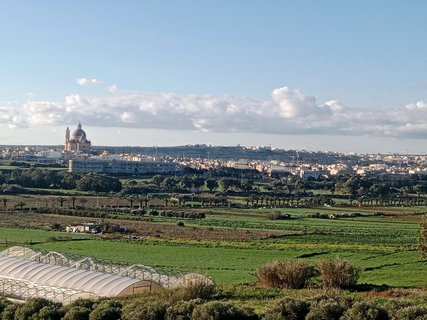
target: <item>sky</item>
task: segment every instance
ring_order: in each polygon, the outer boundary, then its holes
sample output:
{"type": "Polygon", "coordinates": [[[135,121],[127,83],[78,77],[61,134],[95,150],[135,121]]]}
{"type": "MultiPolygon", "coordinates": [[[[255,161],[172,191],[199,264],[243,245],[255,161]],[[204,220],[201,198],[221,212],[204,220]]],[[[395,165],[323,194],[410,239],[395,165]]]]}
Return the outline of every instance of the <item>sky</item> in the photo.
{"type": "Polygon", "coordinates": [[[193,144],[224,145],[267,145],[280,148],[350,152],[377,152],[426,153],[427,117],[427,2],[423,0],[334,1],[300,0],[234,0],[104,1],[1,0],[0,8],[0,144],[63,144],[66,126],[73,130],[80,121],[93,145],[164,146],[193,144]]]}

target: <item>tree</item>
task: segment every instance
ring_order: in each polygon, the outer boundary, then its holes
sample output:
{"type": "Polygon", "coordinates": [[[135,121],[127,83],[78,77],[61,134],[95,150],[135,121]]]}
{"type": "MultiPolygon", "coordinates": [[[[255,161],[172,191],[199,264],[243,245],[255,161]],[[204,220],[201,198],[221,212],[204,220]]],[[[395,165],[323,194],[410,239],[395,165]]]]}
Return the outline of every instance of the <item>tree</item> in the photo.
{"type": "Polygon", "coordinates": [[[220,183],[222,187],[226,192],[231,188],[238,186],[240,187],[240,181],[236,179],[232,178],[224,178],[220,180],[220,183]]]}
{"type": "Polygon", "coordinates": [[[5,212],[7,208],[7,204],[8,200],[5,196],[3,199],[2,197],[3,207],[4,205],[4,210],[5,212]]]}
{"type": "Polygon", "coordinates": [[[64,203],[66,199],[64,197],[60,197],[59,196],[58,201],[60,204],[60,208],[62,208],[64,203]]]}
{"type": "Polygon", "coordinates": [[[253,188],[253,181],[248,179],[243,179],[240,181],[240,185],[241,189],[247,192],[252,190],[253,188]]]}
{"type": "Polygon", "coordinates": [[[205,179],[203,177],[199,176],[193,176],[192,179],[192,185],[195,189],[200,190],[205,184],[205,179]]]}
{"type": "Polygon", "coordinates": [[[77,199],[77,197],[75,196],[73,196],[71,197],[72,205],[73,210],[75,207],[75,203],[77,199]]]}
{"type": "Polygon", "coordinates": [[[133,196],[129,196],[127,199],[129,202],[131,210],[133,207],[133,206],[135,199],[133,196]]]}
{"type": "Polygon", "coordinates": [[[153,175],[152,182],[158,187],[160,187],[165,178],[164,176],[159,175],[155,175],[154,177],[153,175]]]}
{"type": "Polygon", "coordinates": [[[22,201],[18,201],[20,202],[16,203],[16,206],[18,209],[19,207],[22,212],[24,206],[26,206],[26,203],[22,201]]]}
{"type": "Polygon", "coordinates": [[[179,184],[182,189],[190,190],[193,184],[193,181],[191,177],[187,176],[183,176],[180,180],[179,184]]]}
{"type": "Polygon", "coordinates": [[[121,191],[122,185],[119,179],[102,174],[92,173],[88,173],[81,178],[77,183],[77,190],[87,191],[104,192],[108,192],[112,191],[116,192],[121,191]]]}
{"type": "Polygon", "coordinates": [[[207,179],[206,181],[206,185],[207,187],[211,192],[218,188],[219,186],[218,181],[217,183],[216,179],[207,179]]]}
{"type": "Polygon", "coordinates": [[[176,177],[168,177],[164,179],[162,183],[163,187],[167,190],[172,190],[176,189],[178,182],[176,177]]]}

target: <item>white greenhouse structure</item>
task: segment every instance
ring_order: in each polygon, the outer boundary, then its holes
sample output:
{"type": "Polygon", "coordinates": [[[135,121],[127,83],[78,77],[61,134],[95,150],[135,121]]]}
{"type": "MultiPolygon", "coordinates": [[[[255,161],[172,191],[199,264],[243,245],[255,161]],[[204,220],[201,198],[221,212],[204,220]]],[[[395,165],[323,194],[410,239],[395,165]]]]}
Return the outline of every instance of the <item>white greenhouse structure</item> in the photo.
{"type": "Polygon", "coordinates": [[[55,252],[45,252],[23,247],[12,247],[0,252],[0,295],[10,298],[21,300],[25,300],[32,297],[41,297],[66,304],[80,298],[119,297],[131,295],[164,287],[184,286],[196,282],[212,283],[212,280],[205,276],[197,273],[175,274],[159,271],[151,267],[139,264],[133,265],[122,263],[112,262],[85,257],[78,257],[55,252]]]}

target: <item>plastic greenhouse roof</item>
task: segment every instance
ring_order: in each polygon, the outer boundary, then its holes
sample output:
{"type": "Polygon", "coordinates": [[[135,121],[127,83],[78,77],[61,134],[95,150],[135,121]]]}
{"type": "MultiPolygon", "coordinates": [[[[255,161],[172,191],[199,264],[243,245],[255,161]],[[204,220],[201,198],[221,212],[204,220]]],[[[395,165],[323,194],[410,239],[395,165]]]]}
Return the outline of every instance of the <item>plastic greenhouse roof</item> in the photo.
{"type": "Polygon", "coordinates": [[[65,288],[92,293],[99,296],[110,297],[116,296],[130,286],[139,282],[141,280],[128,277],[99,272],[75,269],[75,268],[48,264],[14,257],[0,256],[0,277],[8,277],[28,281],[42,285],[48,286],[65,288]]]}

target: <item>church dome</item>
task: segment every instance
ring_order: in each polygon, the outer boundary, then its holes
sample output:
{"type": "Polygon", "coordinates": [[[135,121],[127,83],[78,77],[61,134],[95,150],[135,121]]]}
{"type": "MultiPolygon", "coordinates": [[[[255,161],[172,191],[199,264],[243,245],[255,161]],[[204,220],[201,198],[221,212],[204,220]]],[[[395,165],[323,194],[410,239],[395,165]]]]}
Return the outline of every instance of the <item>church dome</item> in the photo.
{"type": "Polygon", "coordinates": [[[73,133],[73,138],[77,140],[82,140],[86,139],[86,134],[84,130],[82,128],[81,124],[79,123],[78,127],[73,133]]]}

